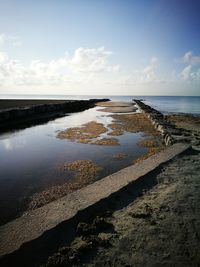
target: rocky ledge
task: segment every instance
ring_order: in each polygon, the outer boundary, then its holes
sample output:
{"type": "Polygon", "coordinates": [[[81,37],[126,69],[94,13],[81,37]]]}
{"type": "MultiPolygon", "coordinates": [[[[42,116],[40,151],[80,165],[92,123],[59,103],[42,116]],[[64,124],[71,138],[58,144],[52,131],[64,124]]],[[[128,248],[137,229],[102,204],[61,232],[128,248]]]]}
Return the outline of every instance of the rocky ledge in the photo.
{"type": "Polygon", "coordinates": [[[168,146],[178,142],[184,142],[189,143],[193,141],[187,134],[180,129],[176,128],[175,124],[171,123],[162,113],[148,105],[144,104],[141,100],[138,100],[134,99],[134,101],[140,109],[141,111],[145,113],[150,120],[152,124],[161,135],[164,142],[166,146],[168,146]]]}

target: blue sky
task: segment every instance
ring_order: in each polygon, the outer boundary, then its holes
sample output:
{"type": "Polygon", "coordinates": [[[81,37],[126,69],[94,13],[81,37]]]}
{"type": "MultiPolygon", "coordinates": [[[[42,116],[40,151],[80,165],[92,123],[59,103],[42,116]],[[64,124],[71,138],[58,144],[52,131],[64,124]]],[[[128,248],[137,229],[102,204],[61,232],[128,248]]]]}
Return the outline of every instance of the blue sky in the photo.
{"type": "Polygon", "coordinates": [[[200,0],[84,0],[8,0],[4,1],[0,0],[0,94],[14,93],[49,94],[125,94],[132,95],[136,94],[161,95],[200,95],[200,73],[200,0]]]}

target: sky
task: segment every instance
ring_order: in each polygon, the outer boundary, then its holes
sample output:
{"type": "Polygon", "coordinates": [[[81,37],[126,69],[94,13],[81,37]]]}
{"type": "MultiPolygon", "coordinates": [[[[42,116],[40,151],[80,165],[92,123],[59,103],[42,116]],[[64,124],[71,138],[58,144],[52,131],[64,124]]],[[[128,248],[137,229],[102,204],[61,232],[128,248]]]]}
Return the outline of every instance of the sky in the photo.
{"type": "Polygon", "coordinates": [[[0,0],[0,95],[9,94],[99,95],[200,95],[200,0],[5,0],[0,0]]]}

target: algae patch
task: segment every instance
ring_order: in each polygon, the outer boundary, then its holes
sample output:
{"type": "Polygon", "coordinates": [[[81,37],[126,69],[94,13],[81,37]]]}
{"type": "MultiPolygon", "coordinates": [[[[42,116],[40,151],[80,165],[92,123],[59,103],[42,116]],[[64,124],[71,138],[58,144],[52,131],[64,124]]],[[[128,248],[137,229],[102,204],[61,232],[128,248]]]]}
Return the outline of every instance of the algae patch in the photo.
{"type": "Polygon", "coordinates": [[[149,148],[158,147],[159,146],[158,142],[154,139],[143,139],[139,141],[138,144],[138,145],[149,148]]]}
{"type": "Polygon", "coordinates": [[[71,180],[61,185],[53,186],[41,192],[37,193],[36,193],[32,196],[28,205],[28,210],[32,210],[42,206],[61,197],[62,197],[87,185],[97,179],[98,175],[102,169],[99,165],[90,160],[79,160],[69,163],[67,163],[59,168],[63,171],[69,171],[74,173],[74,177],[73,181],[71,180]]]}
{"type": "Polygon", "coordinates": [[[110,127],[113,131],[108,135],[121,135],[125,132],[135,133],[140,132],[142,132],[154,135],[154,136],[158,136],[159,135],[157,131],[154,128],[149,120],[144,113],[137,113],[135,114],[129,114],[117,115],[113,115],[112,117],[114,120],[115,121],[107,126],[110,127]]]}
{"type": "Polygon", "coordinates": [[[160,143],[159,144],[157,140],[151,138],[149,139],[143,139],[138,142],[138,145],[144,147],[148,148],[148,152],[147,153],[142,155],[133,162],[136,163],[137,163],[148,158],[149,157],[157,153],[163,149],[164,148],[160,143]]]}
{"type": "Polygon", "coordinates": [[[80,127],[69,128],[65,130],[60,132],[57,136],[58,138],[63,139],[67,139],[81,143],[89,143],[93,140],[92,139],[99,137],[102,134],[107,132],[107,128],[101,123],[97,123],[96,121],[92,121],[90,122],[89,122],[80,127]]]}
{"type": "Polygon", "coordinates": [[[102,168],[90,160],[78,160],[73,162],[65,164],[64,163],[63,169],[65,170],[72,171],[76,172],[75,177],[75,178],[83,180],[84,179],[88,180],[96,178],[100,170],[101,172],[102,168]]]}
{"type": "Polygon", "coordinates": [[[110,146],[119,145],[119,141],[115,138],[111,138],[101,137],[100,138],[101,134],[105,134],[108,130],[102,123],[97,123],[96,121],[92,121],[88,123],[87,123],[80,127],[78,127],[70,128],[60,132],[57,137],[61,139],[68,139],[72,141],[75,141],[79,143],[89,144],[96,145],[103,145],[110,146]],[[98,138],[100,139],[95,139],[98,138]]]}
{"type": "Polygon", "coordinates": [[[114,138],[101,138],[103,139],[96,140],[92,142],[91,143],[91,144],[98,145],[103,145],[110,146],[119,145],[119,143],[118,139],[114,138]]]}

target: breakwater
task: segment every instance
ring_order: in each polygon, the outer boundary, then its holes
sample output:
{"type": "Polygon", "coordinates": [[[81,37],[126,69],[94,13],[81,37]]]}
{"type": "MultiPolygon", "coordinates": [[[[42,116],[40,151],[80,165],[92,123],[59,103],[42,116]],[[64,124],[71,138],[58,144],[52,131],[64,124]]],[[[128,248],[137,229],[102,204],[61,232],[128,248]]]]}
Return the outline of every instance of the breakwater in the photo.
{"type": "Polygon", "coordinates": [[[134,102],[137,104],[141,111],[145,113],[150,120],[152,124],[155,128],[161,135],[164,143],[165,143],[166,146],[169,146],[177,142],[186,142],[190,141],[183,133],[181,130],[176,128],[175,125],[168,121],[167,119],[162,113],[148,105],[144,104],[142,101],[134,99],[134,102]]]}
{"type": "MultiPolygon", "coordinates": [[[[27,105],[25,104],[24,106],[20,107],[4,109],[1,110],[1,106],[0,109],[0,129],[2,130],[8,126],[13,126],[17,123],[24,122],[31,122],[29,121],[36,123],[40,121],[41,119],[45,119],[47,120],[50,118],[54,118],[65,115],[67,113],[77,112],[85,110],[94,107],[97,102],[105,101],[109,101],[109,99],[91,99],[89,100],[67,100],[63,102],[59,103],[38,104],[30,106],[29,107],[28,102],[27,100],[27,105]]],[[[17,99],[16,102],[18,101],[17,99]]]]}

